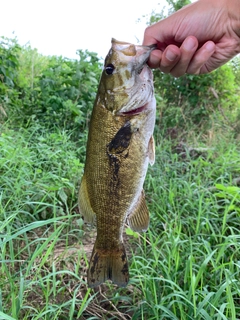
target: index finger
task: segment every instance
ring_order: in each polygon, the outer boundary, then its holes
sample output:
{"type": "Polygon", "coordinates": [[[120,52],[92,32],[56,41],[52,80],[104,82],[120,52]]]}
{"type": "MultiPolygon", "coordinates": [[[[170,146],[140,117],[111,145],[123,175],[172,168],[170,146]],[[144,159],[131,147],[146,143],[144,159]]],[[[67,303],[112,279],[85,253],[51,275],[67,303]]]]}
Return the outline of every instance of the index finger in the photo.
{"type": "Polygon", "coordinates": [[[161,62],[162,56],[162,51],[158,50],[153,50],[150,55],[149,60],[148,58],[148,63],[149,67],[154,69],[159,68],[161,62]]]}

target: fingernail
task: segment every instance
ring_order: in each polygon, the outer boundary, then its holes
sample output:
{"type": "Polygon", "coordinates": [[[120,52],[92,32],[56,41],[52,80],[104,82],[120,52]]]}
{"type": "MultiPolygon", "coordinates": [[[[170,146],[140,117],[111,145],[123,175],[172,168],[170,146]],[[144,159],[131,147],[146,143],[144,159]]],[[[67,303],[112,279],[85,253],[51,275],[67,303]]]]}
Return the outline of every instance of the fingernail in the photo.
{"type": "Polygon", "coordinates": [[[170,50],[167,50],[165,57],[166,55],[166,57],[169,61],[173,61],[177,58],[177,54],[170,50]]]}
{"type": "Polygon", "coordinates": [[[193,38],[188,38],[184,43],[184,48],[188,51],[190,51],[195,47],[196,43],[193,38]]]}
{"type": "Polygon", "coordinates": [[[210,52],[213,52],[215,49],[215,44],[212,42],[208,42],[205,46],[206,50],[210,52]]]}

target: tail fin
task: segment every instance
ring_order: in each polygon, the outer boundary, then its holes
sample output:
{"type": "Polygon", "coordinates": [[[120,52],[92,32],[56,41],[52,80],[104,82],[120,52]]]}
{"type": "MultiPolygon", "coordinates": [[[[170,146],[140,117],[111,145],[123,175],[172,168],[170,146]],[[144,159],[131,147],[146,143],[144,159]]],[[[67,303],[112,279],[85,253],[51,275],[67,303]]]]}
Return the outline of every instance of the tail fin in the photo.
{"type": "Polygon", "coordinates": [[[120,287],[125,287],[129,280],[129,276],[128,263],[125,249],[123,244],[121,243],[118,248],[113,250],[109,250],[98,249],[96,243],[95,243],[92,254],[89,266],[88,273],[88,286],[93,288],[99,285],[109,279],[120,287]]]}

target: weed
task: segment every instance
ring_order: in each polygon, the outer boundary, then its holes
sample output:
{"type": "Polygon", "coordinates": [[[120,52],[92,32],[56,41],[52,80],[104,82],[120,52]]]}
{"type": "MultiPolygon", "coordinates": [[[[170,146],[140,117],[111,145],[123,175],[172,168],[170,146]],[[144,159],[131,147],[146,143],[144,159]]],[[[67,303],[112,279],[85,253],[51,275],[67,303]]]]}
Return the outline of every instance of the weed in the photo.
{"type": "Polygon", "coordinates": [[[194,319],[215,320],[236,319],[240,316],[240,286],[239,187],[233,184],[239,174],[239,148],[233,143],[222,141],[221,147],[213,144],[202,156],[192,158],[187,152],[185,157],[173,151],[173,144],[163,138],[158,143],[156,149],[156,164],[149,169],[145,184],[146,197],[151,215],[150,229],[142,235],[127,229],[131,278],[129,286],[125,289],[117,288],[110,283],[103,284],[96,290],[88,289],[86,285],[86,270],[95,235],[95,229],[90,229],[84,225],[77,208],[77,191],[83,167],[86,137],[78,143],[72,141],[70,132],[57,130],[49,132],[37,125],[24,130],[14,131],[5,126],[0,137],[0,248],[0,319],[73,319],[157,319],[186,320],[194,319]]]}

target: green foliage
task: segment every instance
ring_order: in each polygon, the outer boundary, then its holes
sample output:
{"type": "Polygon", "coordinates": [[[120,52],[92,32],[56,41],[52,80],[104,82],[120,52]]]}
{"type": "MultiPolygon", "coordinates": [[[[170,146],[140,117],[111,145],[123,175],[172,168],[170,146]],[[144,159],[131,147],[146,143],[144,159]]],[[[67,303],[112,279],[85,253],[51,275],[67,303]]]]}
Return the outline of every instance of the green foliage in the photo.
{"type": "Polygon", "coordinates": [[[227,113],[233,110],[238,106],[239,100],[236,91],[237,87],[235,82],[235,78],[230,65],[225,65],[214,72],[209,74],[199,76],[189,75],[185,75],[179,78],[175,78],[169,75],[160,73],[159,71],[155,72],[155,86],[156,94],[160,96],[165,101],[162,105],[161,110],[164,125],[167,127],[172,127],[176,126],[186,128],[196,125],[199,127],[203,124],[212,125],[211,120],[222,116],[220,111],[227,113]]]}
{"type": "Polygon", "coordinates": [[[236,315],[240,313],[240,306],[238,302],[240,269],[239,262],[240,257],[239,250],[239,187],[233,185],[233,178],[239,175],[239,149],[234,145],[235,141],[228,137],[225,142],[222,138],[214,145],[215,149],[209,148],[207,153],[193,160],[188,154],[183,161],[182,154],[177,154],[172,151],[172,147],[165,139],[156,149],[156,163],[149,171],[145,184],[145,188],[151,214],[151,222],[150,231],[142,237],[138,250],[133,260],[132,273],[134,277],[132,281],[144,294],[140,310],[136,311],[134,319],[139,319],[142,315],[146,315],[148,319],[236,319],[236,315]]]}
{"type": "Polygon", "coordinates": [[[15,221],[15,214],[17,213],[18,226],[21,220],[23,224],[30,222],[51,217],[55,214],[59,216],[76,202],[76,187],[81,173],[84,156],[85,146],[85,140],[80,147],[70,140],[71,135],[69,135],[64,131],[47,132],[37,124],[27,130],[23,129],[17,132],[12,130],[4,130],[0,137],[0,221],[4,221],[10,217],[15,221]],[[52,202],[55,206],[54,210],[51,204],[52,202]]]}
{"type": "Polygon", "coordinates": [[[45,57],[39,54],[36,49],[31,49],[30,47],[22,48],[17,44],[16,40],[11,40],[2,38],[0,45],[1,53],[0,76],[1,80],[0,87],[0,113],[8,116],[8,120],[15,125],[20,126],[28,126],[32,121],[42,124],[49,129],[57,127],[76,132],[71,136],[76,139],[82,134],[87,127],[91,111],[96,95],[97,87],[101,72],[101,65],[96,54],[91,52],[78,50],[79,60],[72,60],[61,57],[45,57]]]}
{"type": "Polygon", "coordinates": [[[39,87],[35,89],[36,96],[34,104],[38,106],[37,110],[34,110],[37,114],[38,119],[42,121],[47,122],[50,126],[54,125],[68,129],[73,129],[77,123],[78,127],[78,130],[85,129],[87,124],[94,101],[96,95],[97,87],[100,75],[100,65],[97,56],[93,53],[80,51],[78,51],[79,57],[79,61],[74,61],[59,57],[52,57],[49,62],[48,68],[43,71],[41,77],[39,77],[39,87]]]}
{"type": "Polygon", "coordinates": [[[237,186],[225,186],[221,184],[216,184],[216,189],[219,190],[215,195],[219,198],[223,200],[222,203],[225,203],[226,207],[227,205],[229,209],[229,213],[231,211],[235,211],[240,213],[240,188],[237,186]]]}
{"type": "Polygon", "coordinates": [[[161,9],[159,6],[158,11],[159,12],[152,12],[152,14],[149,19],[149,22],[146,24],[150,25],[153,24],[166,17],[166,13],[165,13],[167,10],[167,15],[169,15],[180,9],[184,6],[192,2],[188,0],[167,0],[168,6],[161,9]]]}
{"type": "Polygon", "coordinates": [[[236,319],[240,312],[239,297],[240,258],[239,225],[240,188],[234,184],[240,173],[239,147],[229,134],[224,137],[218,134],[211,145],[201,144],[207,148],[200,157],[191,158],[187,148],[180,154],[173,151],[174,145],[162,137],[156,148],[156,164],[149,169],[145,184],[146,196],[151,215],[150,229],[145,233],[139,234],[127,228],[129,246],[133,254],[130,260],[131,282],[125,290],[105,283],[98,291],[87,289],[85,280],[87,256],[83,249],[90,254],[92,246],[94,228],[83,227],[83,223],[77,209],[77,195],[79,180],[82,172],[86,141],[73,142],[69,132],[56,130],[49,133],[39,125],[15,131],[5,125],[1,127],[0,146],[0,291],[1,296],[0,315],[3,319],[115,319],[180,319],[217,320],[236,319]]]}
{"type": "Polygon", "coordinates": [[[167,2],[170,6],[169,14],[170,13],[176,11],[182,8],[182,7],[187,5],[191,3],[191,1],[187,0],[167,0],[167,2]]]}
{"type": "Polygon", "coordinates": [[[231,63],[233,71],[235,78],[236,83],[238,86],[238,90],[239,92],[240,82],[240,58],[238,54],[236,57],[231,60],[231,63]]]}
{"type": "Polygon", "coordinates": [[[21,49],[17,43],[16,39],[9,39],[2,37],[0,39],[0,120],[7,116],[8,107],[16,104],[18,99],[17,96],[17,92],[15,89],[17,85],[17,80],[19,67],[19,63],[18,56],[21,49]]]}

